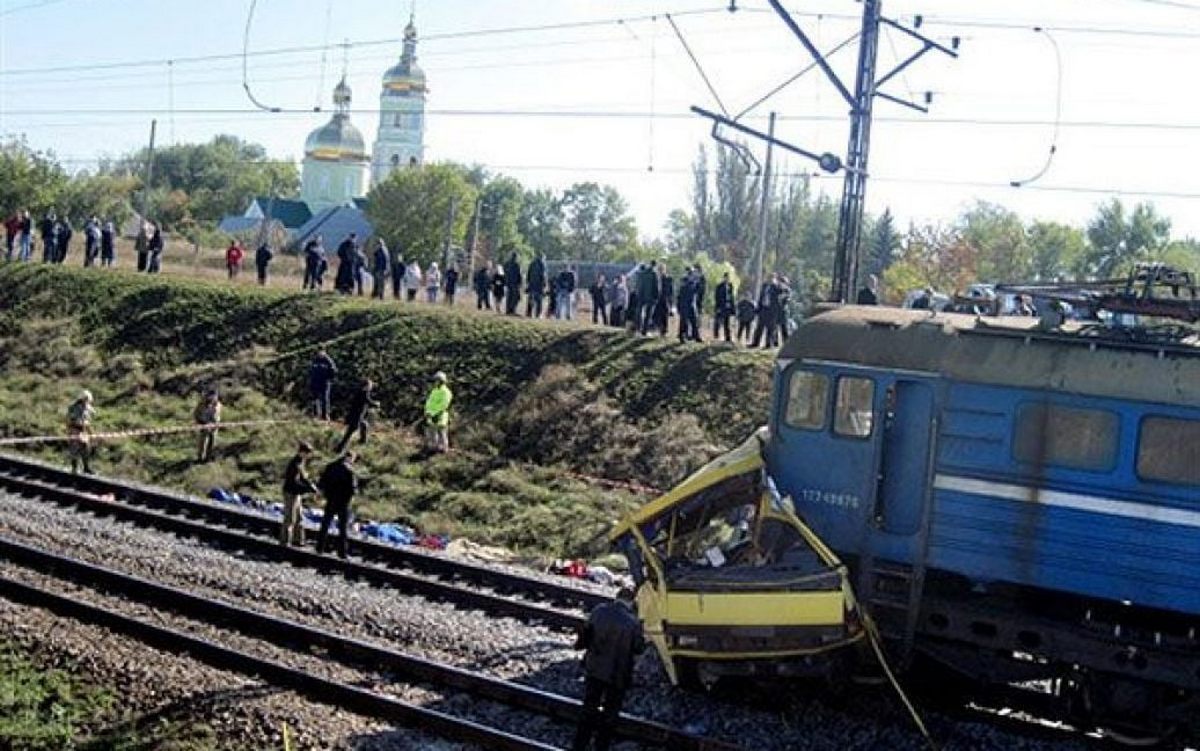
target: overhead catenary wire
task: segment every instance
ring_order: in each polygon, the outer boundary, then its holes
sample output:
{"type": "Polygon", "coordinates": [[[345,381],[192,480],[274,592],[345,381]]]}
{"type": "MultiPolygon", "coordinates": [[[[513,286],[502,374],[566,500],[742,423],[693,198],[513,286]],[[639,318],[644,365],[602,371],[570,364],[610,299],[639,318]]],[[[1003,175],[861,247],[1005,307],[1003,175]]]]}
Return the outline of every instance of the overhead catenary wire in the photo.
{"type": "Polygon", "coordinates": [[[258,100],[254,95],[250,87],[248,70],[249,62],[249,43],[254,13],[257,5],[257,0],[251,0],[248,12],[244,31],[242,57],[242,86],[249,101],[258,109],[269,112],[279,112],[280,108],[267,105],[258,100]]]}
{"type": "Polygon", "coordinates": [[[729,112],[716,89],[707,75],[699,61],[686,40],[671,14],[664,14],[667,20],[698,73],[708,89],[713,98],[723,113],[728,117],[729,112]]]}
{"type": "Polygon", "coordinates": [[[1042,34],[1051,44],[1054,54],[1056,68],[1055,83],[1055,109],[1054,122],[1050,146],[1044,162],[1039,171],[1027,178],[1010,182],[1011,187],[1018,188],[1028,185],[1041,179],[1049,171],[1058,149],[1058,143],[1062,120],[1063,84],[1063,67],[1061,51],[1057,42],[1051,33],[1040,27],[1034,27],[1034,31],[1042,34]]]}

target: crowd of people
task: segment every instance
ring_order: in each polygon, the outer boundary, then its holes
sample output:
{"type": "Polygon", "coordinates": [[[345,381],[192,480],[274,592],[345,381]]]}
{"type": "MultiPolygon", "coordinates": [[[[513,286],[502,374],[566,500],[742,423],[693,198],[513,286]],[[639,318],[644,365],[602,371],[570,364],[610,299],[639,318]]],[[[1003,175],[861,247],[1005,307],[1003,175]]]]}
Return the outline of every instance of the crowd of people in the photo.
{"type": "MultiPolygon", "coordinates": [[[[524,265],[515,252],[502,262],[488,261],[478,267],[470,277],[476,308],[511,316],[535,318],[576,320],[581,296],[590,303],[591,323],[623,328],[642,336],[670,336],[672,318],[676,319],[674,335],[679,341],[703,342],[701,322],[708,282],[699,264],[687,266],[677,284],[666,262],[640,263],[627,274],[598,274],[584,291],[574,264],[567,263],[555,274],[543,254],[524,265]]],[[[368,255],[356,234],[351,233],[339,244],[332,260],[319,234],[304,244],[303,290],[323,291],[331,260],[335,263],[333,289],[342,294],[366,295],[369,284],[371,298],[383,300],[390,284],[393,299],[454,305],[460,286],[460,274],[453,262],[443,270],[436,261],[424,269],[416,259],[406,259],[399,248],[390,248],[382,238],[373,239],[374,250],[368,255]]],[[[750,347],[777,347],[788,334],[791,290],[787,277],[773,273],[755,294],[737,291],[727,272],[713,289],[712,339],[743,343],[750,347]]],[[[235,241],[225,256],[233,279],[246,253],[235,241]]],[[[256,257],[260,283],[265,283],[270,250],[263,245],[256,257]]]]}
{"type": "MultiPolygon", "coordinates": [[[[35,249],[40,245],[42,263],[64,264],[69,257],[77,231],[67,215],[58,216],[54,210],[48,212],[36,223],[28,210],[18,210],[5,220],[5,260],[27,262],[34,260],[35,249]]],[[[90,216],[77,233],[82,235],[83,263],[85,267],[99,266],[111,267],[116,265],[118,230],[113,220],[90,216]]],[[[147,222],[139,230],[135,242],[138,271],[157,273],[161,270],[161,257],[163,249],[163,238],[160,226],[147,222]]]]}

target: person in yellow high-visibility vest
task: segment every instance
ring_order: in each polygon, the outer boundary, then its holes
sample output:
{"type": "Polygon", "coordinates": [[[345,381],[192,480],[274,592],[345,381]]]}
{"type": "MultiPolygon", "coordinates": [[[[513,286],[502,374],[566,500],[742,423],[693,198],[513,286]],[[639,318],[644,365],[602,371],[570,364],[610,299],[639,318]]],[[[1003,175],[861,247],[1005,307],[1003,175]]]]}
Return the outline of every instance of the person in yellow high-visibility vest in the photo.
{"type": "Polygon", "coordinates": [[[449,450],[448,427],[449,423],[449,409],[452,401],[453,395],[447,384],[447,375],[439,370],[433,377],[434,384],[427,398],[425,406],[426,438],[427,449],[433,452],[444,453],[449,450]]]}

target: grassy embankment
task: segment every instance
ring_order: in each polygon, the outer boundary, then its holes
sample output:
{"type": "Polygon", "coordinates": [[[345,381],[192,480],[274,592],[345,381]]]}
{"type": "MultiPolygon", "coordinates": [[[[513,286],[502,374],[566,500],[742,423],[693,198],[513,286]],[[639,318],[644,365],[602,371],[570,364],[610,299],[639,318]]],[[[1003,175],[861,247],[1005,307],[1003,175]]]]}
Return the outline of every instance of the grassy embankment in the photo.
{"type": "MultiPolygon", "coordinates": [[[[222,283],[36,265],[0,264],[0,435],[61,434],[65,408],[81,388],[90,388],[98,398],[98,431],[188,423],[198,392],[211,385],[221,388],[227,421],[284,418],[293,423],[221,433],[215,462],[194,464],[192,438],[176,436],[105,443],[98,453],[99,470],[202,494],[215,485],[274,499],[283,467],[297,439],[313,440],[327,459],[341,429],[304,419],[307,365],[316,347],[325,346],[341,368],[334,409],[347,402],[352,384],[373,377],[383,406],[375,437],[364,449],[363,468],[370,478],[357,506],[359,513],[543,556],[598,556],[607,525],[646,498],[571,478],[570,471],[665,487],[752,429],[766,414],[770,357],[762,353],[637,338],[611,329],[520,320],[456,310],[250,288],[222,283]],[[418,462],[416,435],[406,427],[419,420],[429,375],[440,368],[449,374],[456,396],[452,437],[463,453],[418,462]]],[[[61,458],[61,448],[42,447],[32,453],[61,458]]]]}

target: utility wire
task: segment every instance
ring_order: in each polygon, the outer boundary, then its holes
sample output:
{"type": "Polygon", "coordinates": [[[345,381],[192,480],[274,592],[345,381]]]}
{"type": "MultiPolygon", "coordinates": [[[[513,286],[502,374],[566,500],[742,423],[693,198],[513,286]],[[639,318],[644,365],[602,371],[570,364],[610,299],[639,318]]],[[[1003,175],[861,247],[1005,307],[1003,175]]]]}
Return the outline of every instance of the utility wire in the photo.
{"type": "Polygon", "coordinates": [[[671,14],[666,14],[666,18],[671,26],[684,49],[687,53],[700,76],[722,112],[728,117],[729,113],[715,88],[705,72],[702,66],[686,40],[671,14]]]}
{"type": "Polygon", "coordinates": [[[249,43],[252,21],[258,0],[251,0],[246,21],[243,40],[242,61],[242,85],[248,99],[260,110],[271,112],[278,112],[282,110],[278,107],[274,107],[264,104],[255,97],[250,87],[248,74],[249,43]]]}
{"type": "MultiPolygon", "coordinates": [[[[786,88],[812,70],[818,67],[818,63],[812,62],[780,84],[775,87],[746,107],[731,119],[739,120],[773,96],[786,88]]],[[[860,32],[855,32],[825,53],[823,57],[828,58],[859,38],[860,32]]]]}

